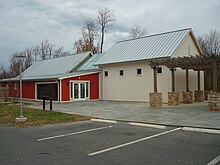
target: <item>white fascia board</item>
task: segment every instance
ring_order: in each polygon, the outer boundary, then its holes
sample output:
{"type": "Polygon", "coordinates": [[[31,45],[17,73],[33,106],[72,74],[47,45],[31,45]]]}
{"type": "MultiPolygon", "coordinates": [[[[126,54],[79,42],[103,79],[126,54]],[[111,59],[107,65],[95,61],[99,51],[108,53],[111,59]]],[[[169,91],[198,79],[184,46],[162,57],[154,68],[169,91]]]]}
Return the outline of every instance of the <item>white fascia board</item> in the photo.
{"type": "Polygon", "coordinates": [[[57,79],[61,80],[73,77],[75,77],[87,75],[98,73],[100,73],[100,71],[93,71],[95,72],[83,73],[75,75],[72,75],[64,77],[60,77],[57,79]]]}

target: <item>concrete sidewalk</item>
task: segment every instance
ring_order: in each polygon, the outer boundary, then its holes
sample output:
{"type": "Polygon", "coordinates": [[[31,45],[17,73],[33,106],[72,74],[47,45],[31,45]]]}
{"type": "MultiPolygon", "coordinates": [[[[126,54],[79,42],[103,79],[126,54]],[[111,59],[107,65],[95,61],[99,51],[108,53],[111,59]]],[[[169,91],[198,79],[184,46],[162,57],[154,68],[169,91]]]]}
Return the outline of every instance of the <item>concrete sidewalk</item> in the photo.
{"type": "MultiPolygon", "coordinates": [[[[214,112],[208,111],[208,102],[190,104],[186,105],[187,104],[182,104],[179,106],[169,106],[165,105],[161,108],[155,109],[150,108],[148,103],[129,102],[109,101],[84,101],[82,102],[77,102],[61,104],[57,103],[53,103],[53,110],[56,111],[74,114],[78,114],[90,116],[99,118],[116,120],[125,121],[129,121],[146,123],[163,124],[168,125],[183,126],[198,127],[207,128],[220,129],[220,112],[214,112]]],[[[29,107],[38,109],[42,109],[42,103],[37,102],[35,105],[27,106],[29,107]]],[[[47,103],[46,108],[49,108],[49,103],[47,103]]]]}

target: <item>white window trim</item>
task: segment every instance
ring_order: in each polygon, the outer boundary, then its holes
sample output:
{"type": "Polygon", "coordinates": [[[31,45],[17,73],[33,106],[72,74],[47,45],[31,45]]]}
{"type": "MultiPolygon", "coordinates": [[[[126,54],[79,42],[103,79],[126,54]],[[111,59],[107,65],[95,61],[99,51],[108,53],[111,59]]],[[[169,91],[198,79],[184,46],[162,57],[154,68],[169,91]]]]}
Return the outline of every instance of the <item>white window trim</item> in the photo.
{"type": "Polygon", "coordinates": [[[141,68],[137,68],[136,71],[136,75],[137,77],[141,77],[143,74],[143,69],[141,68]],[[141,74],[138,74],[137,71],[139,69],[141,69],[141,74]]]}
{"type": "MultiPolygon", "coordinates": [[[[69,82],[69,95],[70,101],[79,101],[90,100],[90,83],[91,85],[90,81],[85,80],[79,81],[75,80],[77,81],[71,80],[69,82]],[[71,83],[74,83],[72,84],[77,83],[87,83],[88,81],[88,96],[87,98],[85,94],[85,98],[81,99],[83,98],[74,99],[74,91],[73,94],[73,98],[71,98],[71,83]]],[[[74,84],[73,87],[74,89],[74,84]]]]}
{"type": "MultiPolygon", "coordinates": [[[[37,85],[40,84],[54,84],[54,83],[58,84],[57,87],[59,92],[59,84],[58,82],[35,82],[35,100],[39,100],[39,101],[41,100],[37,99],[37,85]]],[[[59,102],[59,93],[58,94],[58,98],[57,98],[59,102]]]]}

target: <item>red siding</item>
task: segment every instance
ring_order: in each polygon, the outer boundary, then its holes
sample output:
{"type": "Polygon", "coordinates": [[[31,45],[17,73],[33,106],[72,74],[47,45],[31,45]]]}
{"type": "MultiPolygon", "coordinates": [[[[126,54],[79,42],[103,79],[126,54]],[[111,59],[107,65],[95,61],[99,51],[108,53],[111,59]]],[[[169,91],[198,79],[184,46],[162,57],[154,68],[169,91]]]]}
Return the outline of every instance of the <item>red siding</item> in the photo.
{"type": "Polygon", "coordinates": [[[23,96],[21,97],[31,99],[35,99],[35,83],[33,82],[23,82],[22,85],[22,94],[23,96]]]}
{"type": "MultiPolygon", "coordinates": [[[[22,98],[33,99],[35,99],[35,83],[33,82],[22,82],[22,96],[23,94],[22,98]]],[[[6,83],[3,85],[6,86],[5,84],[8,84],[9,88],[9,97],[20,97],[19,92],[20,92],[20,88],[19,83],[9,82],[11,83],[6,83]]]]}
{"type": "Polygon", "coordinates": [[[93,74],[81,76],[70,78],[69,78],[62,80],[62,101],[70,101],[70,87],[69,83],[71,80],[75,80],[80,81],[80,80],[85,81],[90,81],[90,99],[99,99],[99,73],[95,73],[93,74]]]}

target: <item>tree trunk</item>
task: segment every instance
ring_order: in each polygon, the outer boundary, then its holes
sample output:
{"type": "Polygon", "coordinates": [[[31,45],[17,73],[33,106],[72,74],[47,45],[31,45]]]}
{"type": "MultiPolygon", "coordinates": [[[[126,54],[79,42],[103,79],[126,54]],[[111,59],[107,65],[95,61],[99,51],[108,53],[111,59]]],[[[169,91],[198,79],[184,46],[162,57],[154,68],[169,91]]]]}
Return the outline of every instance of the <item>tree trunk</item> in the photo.
{"type": "Polygon", "coordinates": [[[104,37],[104,27],[102,27],[102,31],[101,42],[101,46],[100,53],[102,53],[103,49],[104,37]]]}

